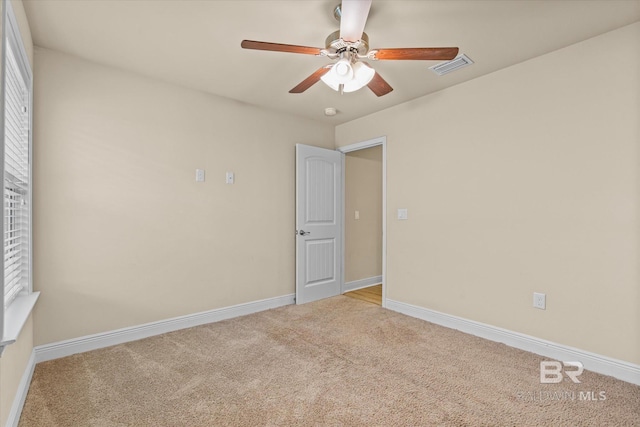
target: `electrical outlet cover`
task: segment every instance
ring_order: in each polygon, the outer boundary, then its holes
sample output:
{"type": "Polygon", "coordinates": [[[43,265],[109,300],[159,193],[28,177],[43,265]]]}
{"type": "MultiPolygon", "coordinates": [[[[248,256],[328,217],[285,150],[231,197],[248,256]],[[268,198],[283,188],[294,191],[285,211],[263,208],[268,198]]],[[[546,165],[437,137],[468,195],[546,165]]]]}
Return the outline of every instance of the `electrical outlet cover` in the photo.
{"type": "Polygon", "coordinates": [[[538,293],[534,292],[533,297],[533,305],[535,308],[542,309],[546,309],[546,295],[543,293],[538,293]]]}

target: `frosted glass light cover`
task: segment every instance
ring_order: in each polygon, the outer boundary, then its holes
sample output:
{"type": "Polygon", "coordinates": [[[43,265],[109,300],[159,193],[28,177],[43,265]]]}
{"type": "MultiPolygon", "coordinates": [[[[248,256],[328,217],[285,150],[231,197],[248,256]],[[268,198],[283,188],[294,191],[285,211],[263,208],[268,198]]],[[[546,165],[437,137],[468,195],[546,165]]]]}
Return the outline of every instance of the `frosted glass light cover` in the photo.
{"type": "Polygon", "coordinates": [[[347,80],[337,77],[336,67],[342,65],[341,60],[333,66],[330,71],[321,77],[322,81],[334,90],[338,91],[340,83],[344,84],[343,91],[347,93],[356,91],[367,85],[371,81],[375,74],[375,70],[367,65],[360,62],[357,62],[350,66],[351,70],[351,78],[347,80]]]}

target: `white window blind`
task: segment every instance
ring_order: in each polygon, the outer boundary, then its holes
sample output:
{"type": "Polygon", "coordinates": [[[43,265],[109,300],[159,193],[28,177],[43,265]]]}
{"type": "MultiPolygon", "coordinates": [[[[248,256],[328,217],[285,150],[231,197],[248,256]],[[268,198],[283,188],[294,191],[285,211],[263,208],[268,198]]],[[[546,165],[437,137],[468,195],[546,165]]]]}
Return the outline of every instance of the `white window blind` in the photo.
{"type": "Polygon", "coordinates": [[[29,188],[30,172],[29,155],[30,99],[29,88],[16,58],[15,48],[8,40],[5,44],[6,54],[5,82],[4,165],[4,308],[8,307],[20,292],[29,289],[30,255],[30,210],[28,205],[30,201],[29,188]]]}

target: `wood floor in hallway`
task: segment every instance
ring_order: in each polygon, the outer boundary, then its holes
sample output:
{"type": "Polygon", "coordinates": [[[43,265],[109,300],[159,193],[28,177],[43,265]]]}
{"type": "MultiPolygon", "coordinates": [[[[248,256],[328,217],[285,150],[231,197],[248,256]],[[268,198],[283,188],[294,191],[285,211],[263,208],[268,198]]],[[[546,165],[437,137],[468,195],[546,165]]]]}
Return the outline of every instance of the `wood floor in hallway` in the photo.
{"type": "Polygon", "coordinates": [[[382,284],[376,285],[360,289],[353,291],[347,292],[343,295],[380,305],[382,305],[382,284]]]}

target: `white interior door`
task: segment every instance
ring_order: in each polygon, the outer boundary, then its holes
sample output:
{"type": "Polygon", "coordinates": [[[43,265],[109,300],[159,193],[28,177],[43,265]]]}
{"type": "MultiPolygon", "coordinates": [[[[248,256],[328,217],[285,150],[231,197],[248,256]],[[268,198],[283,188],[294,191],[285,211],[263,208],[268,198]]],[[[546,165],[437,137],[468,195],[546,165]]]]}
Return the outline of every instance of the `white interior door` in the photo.
{"type": "Polygon", "coordinates": [[[342,245],[341,240],[342,200],[342,168],[343,154],[337,151],[297,144],[296,149],[296,303],[301,304],[337,295],[341,292],[342,245]]]}

